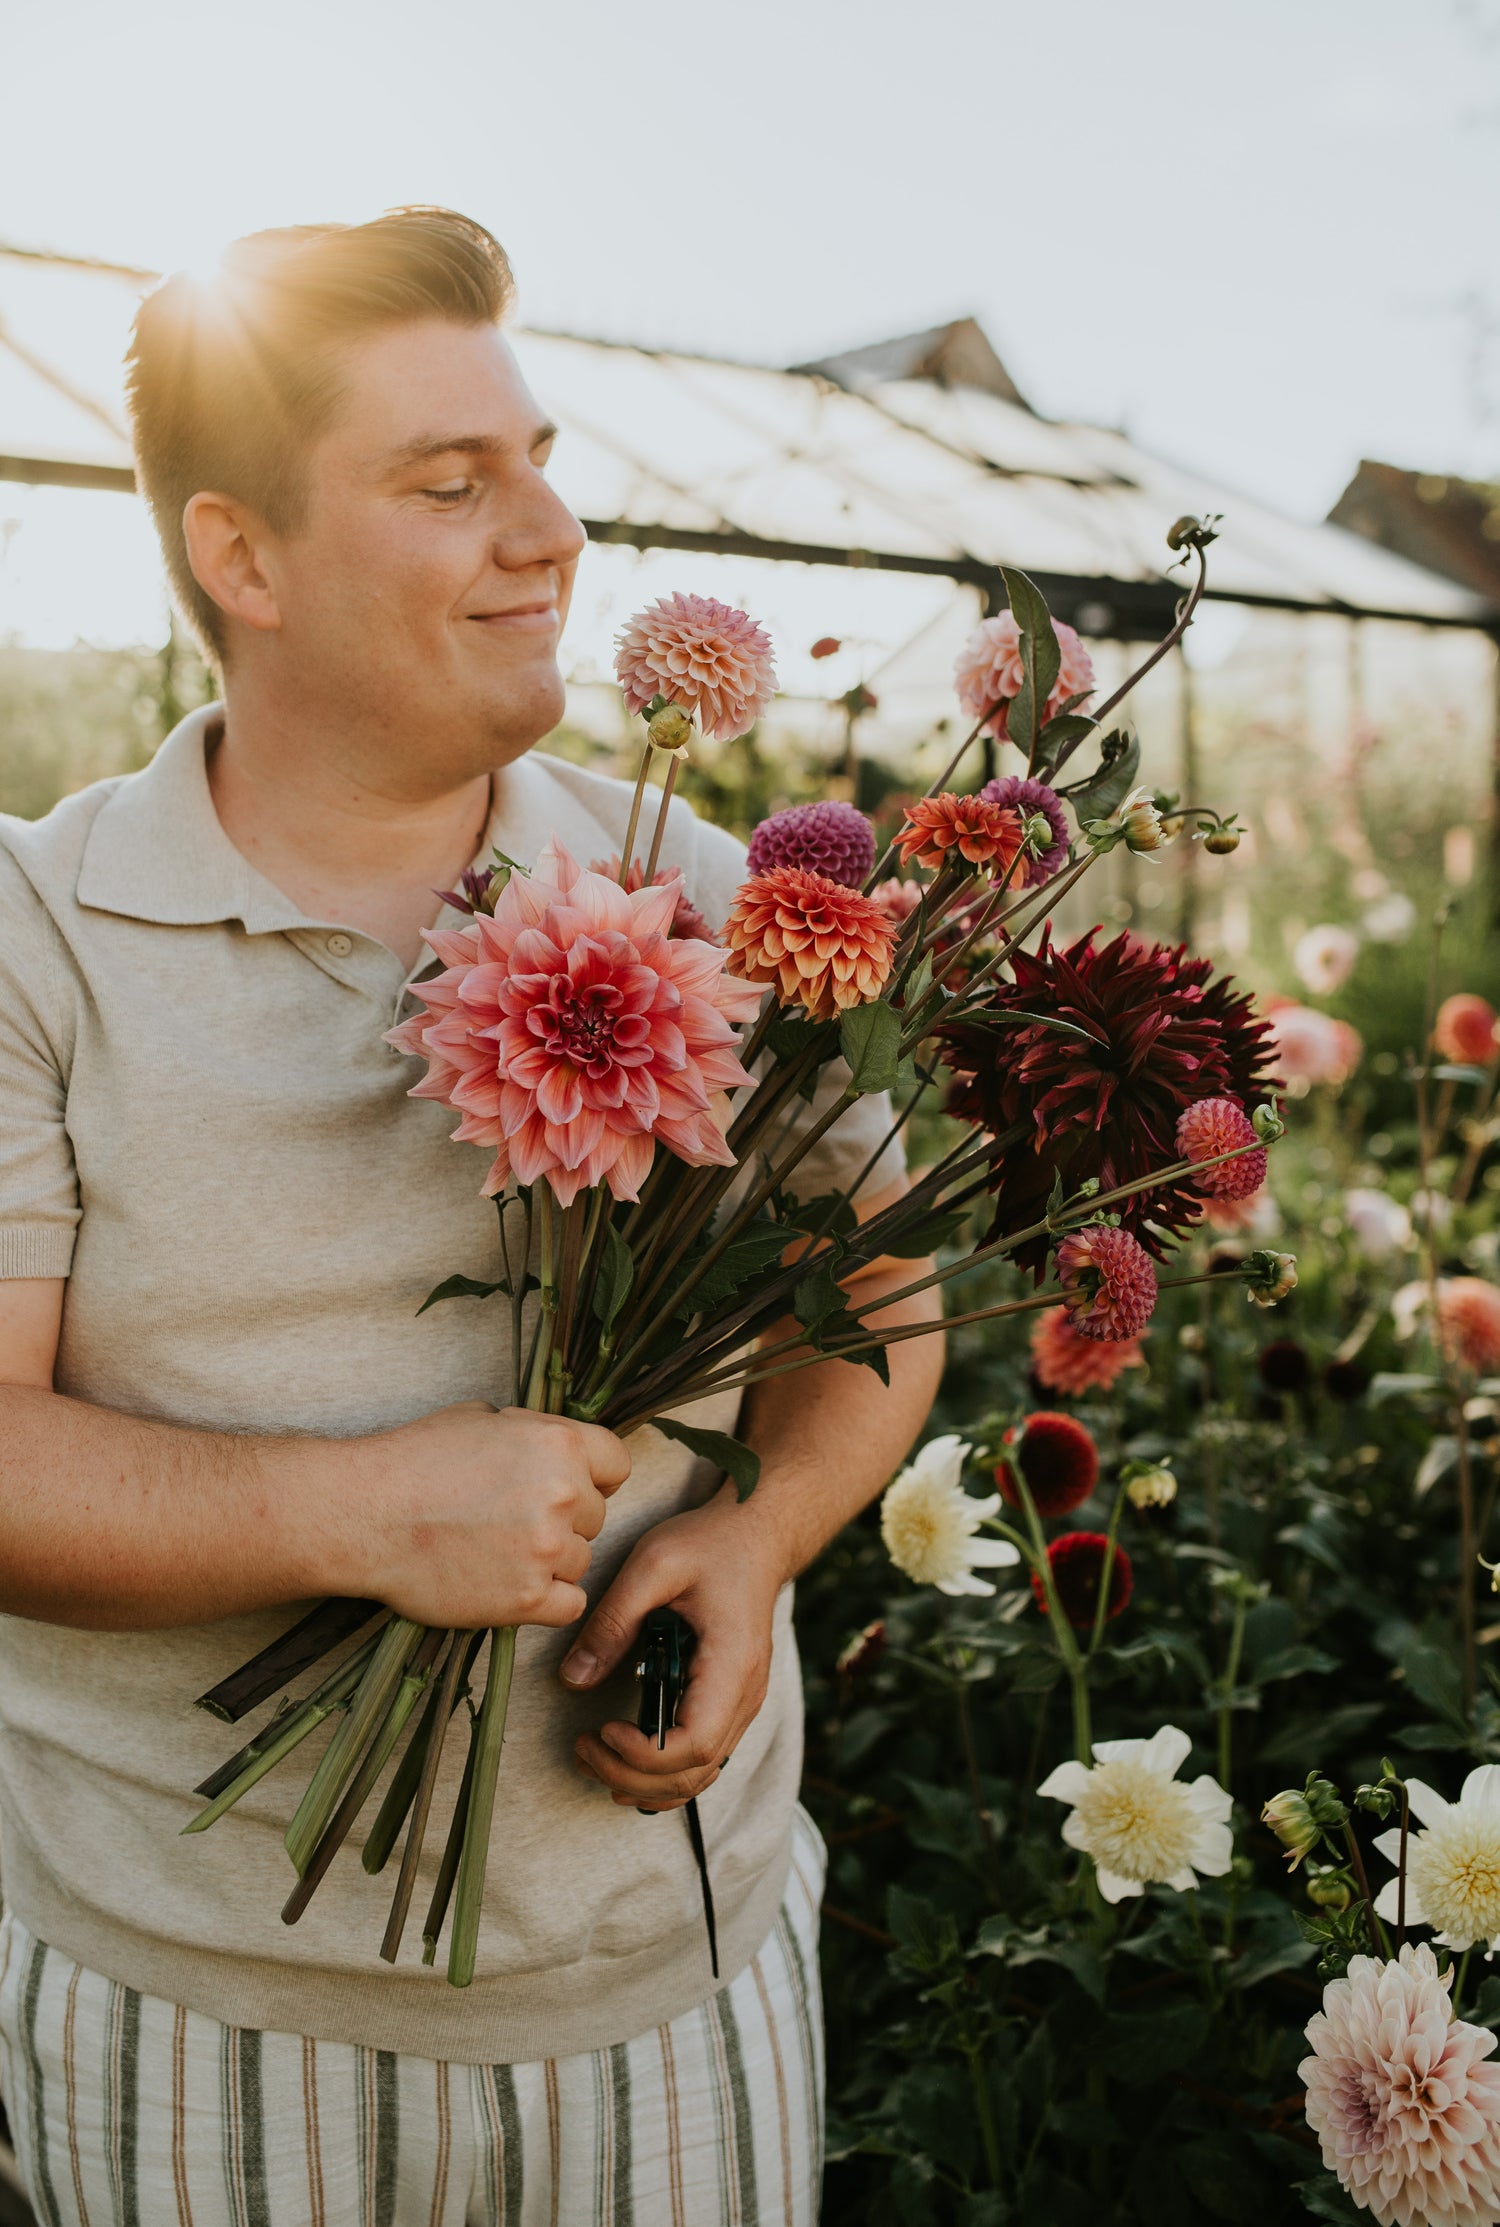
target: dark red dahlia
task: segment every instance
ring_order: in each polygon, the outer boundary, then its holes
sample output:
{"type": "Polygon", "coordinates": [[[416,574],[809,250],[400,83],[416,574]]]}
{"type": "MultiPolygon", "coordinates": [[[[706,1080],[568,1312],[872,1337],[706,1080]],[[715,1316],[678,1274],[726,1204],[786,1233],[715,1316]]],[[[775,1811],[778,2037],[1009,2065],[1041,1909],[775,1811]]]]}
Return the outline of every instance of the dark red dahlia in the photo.
{"type": "Polygon", "coordinates": [[[996,1468],[995,1478],[1002,1496],[1013,1508],[1022,1506],[1011,1463],[1019,1469],[1039,1515],[1047,1519],[1070,1513],[1090,1497],[1097,1481],[1099,1466],[1097,1450],[1090,1433],[1073,1417],[1053,1410],[1030,1414],[1019,1428],[1006,1431],[1005,1442],[1012,1454],[996,1468]]]}
{"type": "Polygon", "coordinates": [[[1272,1341],[1262,1348],[1258,1357],[1257,1367],[1262,1383],[1273,1393],[1296,1394],[1305,1390],[1311,1380],[1311,1364],[1305,1349],[1295,1339],[1285,1338],[1272,1341]]]}
{"type": "MultiPolygon", "coordinates": [[[[1205,1098],[1229,1097],[1244,1105],[1270,1091],[1269,1026],[1253,1017],[1251,999],[1226,977],[1212,978],[1209,960],[1123,934],[1101,945],[1097,927],[1063,949],[1045,932],[1039,950],[1014,954],[1011,980],[995,986],[983,1011],[944,1031],[944,1055],[955,1077],[949,1110],[1001,1139],[994,1154],[995,1234],[1041,1221],[1056,1177],[1071,1191],[1091,1177],[1106,1191],[1178,1159],[1176,1125],[1185,1108],[1205,1098]],[[998,1017],[1012,1010],[1055,1017],[1085,1032],[1081,1038],[1035,1022],[1009,1023],[998,1017]],[[1019,1127],[1028,1141],[1009,1141],[1019,1127]]],[[[1117,1207],[1123,1225],[1156,1257],[1201,1215],[1202,1200],[1190,1183],[1180,1182],[1131,1197],[1117,1207]]],[[[1049,1243],[1041,1236],[1017,1251],[1017,1261],[1041,1278],[1049,1243]]]]}
{"type": "MultiPolygon", "coordinates": [[[[1109,1541],[1103,1533],[1075,1532],[1058,1537],[1048,1548],[1048,1562],[1061,1607],[1070,1625],[1081,1630],[1093,1627],[1109,1541]]],[[[1116,1618],[1128,1604],[1133,1588],[1133,1572],[1128,1554],[1117,1543],[1111,1566],[1106,1621],[1116,1618]]],[[[1048,1613],[1045,1589],[1039,1576],[1034,1571],[1031,1580],[1033,1593],[1044,1614],[1048,1613]]]]}

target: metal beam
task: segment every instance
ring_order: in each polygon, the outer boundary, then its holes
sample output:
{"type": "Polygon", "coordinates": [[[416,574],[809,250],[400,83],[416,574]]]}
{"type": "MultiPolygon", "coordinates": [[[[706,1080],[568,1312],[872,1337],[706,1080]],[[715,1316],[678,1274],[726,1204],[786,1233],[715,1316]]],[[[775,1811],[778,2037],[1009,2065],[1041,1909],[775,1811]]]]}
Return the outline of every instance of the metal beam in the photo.
{"type": "Polygon", "coordinates": [[[106,490],[125,493],[136,493],[135,473],[128,467],[0,454],[0,481],[25,484],[106,490]]]}

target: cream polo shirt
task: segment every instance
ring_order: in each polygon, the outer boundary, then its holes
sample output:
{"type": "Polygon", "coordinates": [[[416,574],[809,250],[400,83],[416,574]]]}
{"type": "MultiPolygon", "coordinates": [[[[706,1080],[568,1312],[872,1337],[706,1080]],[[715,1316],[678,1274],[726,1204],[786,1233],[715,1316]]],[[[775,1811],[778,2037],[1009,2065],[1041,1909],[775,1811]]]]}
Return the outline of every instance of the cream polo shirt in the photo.
{"type": "MultiPolygon", "coordinates": [[[[465,1398],[507,1399],[509,1311],[503,1300],[416,1309],[441,1277],[499,1273],[496,1214],[479,1195],[486,1155],[450,1142],[451,1113],[407,1095],[421,1068],[383,1040],[410,1005],[404,968],[371,937],[306,917],[235,850],[218,823],[204,765],[214,706],[183,721],[144,772],[73,795],[37,824],[0,819],[0,1276],[69,1278],[55,1381],[60,1391],[105,1407],[193,1426],[248,1432],[369,1433],[465,1398]]],[[[296,1929],[278,1918],[293,1877],[280,1837],[318,1748],[317,1735],[205,1835],[181,1838],[199,1782],[237,1738],[191,1705],[194,1697],[284,1629],[307,1603],[172,1632],[96,1633],[0,1616],[0,1827],[5,1895],[32,1933],[118,1981],[230,2022],[464,2062],[533,2060],[590,2050],[646,2032],[712,1992],[695,1870],[683,1819],[622,1810],[572,1769],[576,1732],[633,1710],[629,1672],[588,1699],[568,1694],[555,1675],[570,1634],[530,1628],[521,1633],[475,1983],[462,1993],[419,1962],[419,1923],[444,1835],[434,1830],[400,1965],[378,1961],[393,1874],[370,1879],[357,1861],[358,1829],[296,1929]]],[[[770,1693],[728,1772],[702,1800],[726,1981],[747,1963],[775,1922],[800,1766],[801,1706],[789,1587],[779,1605],[770,1693]]],[[[498,774],[489,843],[529,860],[554,830],[583,861],[620,850],[630,797],[625,785],[534,753],[498,774]]],[[[642,1531],[711,1492],[715,1474],[648,1427],[633,1436],[634,1475],[612,1504],[588,1583],[596,1598],[642,1531]]],[[[722,922],[744,865],[741,845],[674,804],[665,853],[710,921],[722,922]]],[[[853,1175],[886,1132],[888,1107],[859,1101],[804,1165],[812,1191],[853,1175]]],[[[464,1742],[449,1741],[433,1818],[451,1813],[464,1742]]],[[[695,1420],[732,1429],[734,1394],[699,1403],[695,1420]]],[[[889,1183],[901,1165],[893,1150],[869,1180],[889,1183]]]]}

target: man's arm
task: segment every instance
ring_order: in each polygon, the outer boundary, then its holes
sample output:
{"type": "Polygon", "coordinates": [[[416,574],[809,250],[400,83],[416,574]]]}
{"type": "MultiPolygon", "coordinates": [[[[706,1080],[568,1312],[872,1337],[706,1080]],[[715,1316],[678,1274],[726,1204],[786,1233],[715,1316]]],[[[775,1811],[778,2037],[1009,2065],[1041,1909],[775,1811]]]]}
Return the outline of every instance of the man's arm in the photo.
{"type": "Polygon", "coordinates": [[[52,1385],[65,1286],[61,1280],[0,1281],[0,1611],[48,1622],[104,1630],[156,1629],[202,1622],[326,1594],[377,1599],[424,1623],[465,1628],[517,1622],[566,1625],[587,1605],[580,1586],[610,1493],[629,1475],[630,1458],[615,1435],[593,1426],[470,1402],[373,1436],[338,1440],[229,1434],[181,1428],[107,1410],[57,1394],[52,1385]]]}
{"type": "MultiPolygon", "coordinates": [[[[660,1749],[630,1724],[614,1722],[576,1742],[577,1766],[609,1788],[618,1804],[662,1808],[681,1804],[712,1782],[764,1701],[770,1667],[772,1618],[778,1593],[887,1482],[922,1427],[941,1379],[943,1338],[938,1332],[888,1347],[889,1388],[860,1364],[832,1361],[770,1377],[749,1390],[742,1434],[762,1457],[761,1481],[743,1505],[727,1483],[706,1506],[665,1521],[643,1536],[582,1629],[561,1670],[567,1684],[586,1689],[610,1673],[626,1655],[648,1611],[667,1604],[682,1613],[698,1635],[691,1680],[677,1726],[660,1749]]],[[[874,1262],[856,1282],[861,1304],[921,1279],[930,1262],[874,1262]]],[[[941,1319],[937,1287],[879,1311],[874,1320],[889,1325],[941,1319]]],[[[865,1219],[899,1196],[905,1183],[860,1206],[865,1219]]],[[[790,1318],[766,1334],[766,1344],[797,1332],[790,1318]]]]}

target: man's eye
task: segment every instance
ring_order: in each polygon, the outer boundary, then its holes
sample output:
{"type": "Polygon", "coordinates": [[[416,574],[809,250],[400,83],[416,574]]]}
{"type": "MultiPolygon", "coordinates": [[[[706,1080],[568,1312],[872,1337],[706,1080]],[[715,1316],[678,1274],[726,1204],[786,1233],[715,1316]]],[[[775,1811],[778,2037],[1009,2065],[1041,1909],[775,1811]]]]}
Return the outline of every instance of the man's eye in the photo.
{"type": "Polygon", "coordinates": [[[422,491],[425,496],[439,504],[454,505],[460,502],[472,492],[472,483],[467,482],[458,487],[429,488],[422,491]]]}

